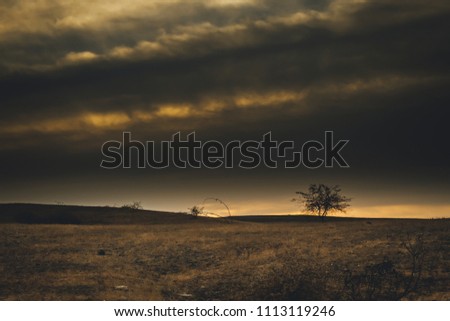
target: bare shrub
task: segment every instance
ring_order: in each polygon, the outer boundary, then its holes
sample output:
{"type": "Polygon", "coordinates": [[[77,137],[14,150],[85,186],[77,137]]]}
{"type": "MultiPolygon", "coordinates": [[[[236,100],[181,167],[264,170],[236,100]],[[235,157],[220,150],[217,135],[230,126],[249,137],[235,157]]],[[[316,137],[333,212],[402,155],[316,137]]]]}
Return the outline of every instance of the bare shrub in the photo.
{"type": "Polygon", "coordinates": [[[408,235],[406,240],[401,243],[401,248],[405,250],[408,257],[409,265],[405,272],[396,267],[393,261],[385,256],[382,262],[373,264],[366,265],[362,272],[358,272],[347,269],[344,273],[344,285],[342,295],[342,299],[360,300],[399,300],[418,290],[418,285],[422,277],[424,265],[424,259],[426,251],[424,245],[423,234],[419,234],[412,238],[408,235]]]}
{"type": "Polygon", "coordinates": [[[127,209],[132,211],[136,211],[144,209],[143,208],[140,201],[134,201],[134,202],[127,204],[122,205],[122,207],[120,208],[127,209]]]}
{"type": "Polygon", "coordinates": [[[351,270],[346,270],[344,273],[344,290],[342,299],[361,300],[396,300],[402,297],[403,290],[402,286],[405,281],[404,275],[396,270],[392,261],[386,257],[379,263],[366,265],[363,271],[359,273],[351,270]]]}
{"type": "Polygon", "coordinates": [[[413,291],[417,290],[420,279],[421,281],[424,265],[424,260],[426,251],[424,245],[424,234],[417,234],[413,239],[408,234],[406,241],[402,242],[402,246],[408,253],[410,258],[411,266],[409,273],[408,281],[405,287],[405,291],[404,296],[408,294],[409,291],[413,291]]]}
{"type": "Polygon", "coordinates": [[[189,215],[193,217],[196,218],[200,215],[203,214],[203,207],[200,207],[196,205],[195,205],[191,208],[189,208],[188,216],[189,215]]]}

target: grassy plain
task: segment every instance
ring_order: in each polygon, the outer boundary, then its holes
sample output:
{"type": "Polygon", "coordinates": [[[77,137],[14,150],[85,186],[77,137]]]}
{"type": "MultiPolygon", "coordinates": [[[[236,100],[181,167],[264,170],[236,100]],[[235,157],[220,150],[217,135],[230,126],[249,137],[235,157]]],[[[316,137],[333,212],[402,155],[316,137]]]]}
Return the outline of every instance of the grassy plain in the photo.
{"type": "Polygon", "coordinates": [[[194,219],[183,214],[104,208],[20,205],[0,205],[0,299],[5,300],[358,300],[365,299],[450,300],[450,220],[350,219],[331,218],[323,223],[315,218],[294,216],[239,218],[228,220],[198,218],[194,219]]]}

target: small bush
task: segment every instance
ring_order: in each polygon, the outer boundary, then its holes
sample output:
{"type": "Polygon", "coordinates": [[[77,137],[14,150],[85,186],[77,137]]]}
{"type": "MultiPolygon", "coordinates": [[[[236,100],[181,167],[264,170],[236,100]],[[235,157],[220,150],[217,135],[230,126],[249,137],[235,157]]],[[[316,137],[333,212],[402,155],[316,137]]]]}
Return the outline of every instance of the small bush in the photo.
{"type": "Polygon", "coordinates": [[[189,210],[188,215],[189,215],[196,218],[200,215],[203,214],[203,209],[205,208],[201,207],[200,207],[196,205],[191,208],[189,208],[189,210]]]}
{"type": "Polygon", "coordinates": [[[359,300],[397,300],[404,296],[404,286],[407,281],[404,275],[396,270],[392,261],[385,257],[382,262],[374,264],[367,265],[362,272],[357,272],[349,270],[345,270],[343,295],[342,299],[359,300]]]}
{"type": "Polygon", "coordinates": [[[133,211],[143,210],[143,208],[140,201],[136,201],[129,204],[125,204],[120,208],[127,209],[133,211]]]}
{"type": "Polygon", "coordinates": [[[406,271],[399,271],[391,259],[385,257],[381,263],[367,265],[362,272],[357,272],[349,270],[345,271],[343,295],[344,299],[359,300],[398,300],[403,298],[416,291],[422,276],[424,265],[425,250],[423,236],[422,234],[417,234],[413,240],[408,234],[407,240],[401,243],[401,247],[406,250],[410,264],[406,271]]]}

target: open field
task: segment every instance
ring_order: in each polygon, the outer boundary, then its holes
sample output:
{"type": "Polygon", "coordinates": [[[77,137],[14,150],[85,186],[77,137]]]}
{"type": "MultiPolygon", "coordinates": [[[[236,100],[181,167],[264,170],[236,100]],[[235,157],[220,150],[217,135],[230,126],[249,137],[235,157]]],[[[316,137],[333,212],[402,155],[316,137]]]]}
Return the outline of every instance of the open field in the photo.
{"type": "Polygon", "coordinates": [[[0,299],[5,300],[323,300],[333,299],[342,300],[377,299],[450,300],[450,220],[331,219],[323,223],[312,217],[287,217],[247,220],[237,218],[230,221],[215,219],[194,219],[182,214],[128,210],[124,209],[50,206],[0,205],[0,299]]]}

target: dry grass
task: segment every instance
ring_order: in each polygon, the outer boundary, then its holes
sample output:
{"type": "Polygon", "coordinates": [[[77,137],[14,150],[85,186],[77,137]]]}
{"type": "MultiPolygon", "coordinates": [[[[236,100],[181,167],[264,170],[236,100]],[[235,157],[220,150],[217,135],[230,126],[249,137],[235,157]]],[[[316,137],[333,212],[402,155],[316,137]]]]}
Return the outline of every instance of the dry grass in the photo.
{"type": "Polygon", "coordinates": [[[355,275],[363,272],[368,265],[382,262],[384,258],[389,258],[399,272],[406,276],[409,270],[410,258],[401,244],[410,235],[423,234],[425,252],[424,271],[417,288],[410,292],[404,299],[431,299],[450,300],[450,255],[449,220],[372,220],[370,225],[364,220],[345,220],[324,222],[285,222],[279,223],[231,222],[192,220],[188,223],[122,225],[0,224],[0,299],[7,300],[237,300],[365,299],[352,296],[344,281],[349,270],[355,275]]]}

